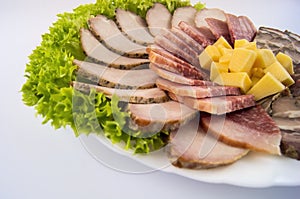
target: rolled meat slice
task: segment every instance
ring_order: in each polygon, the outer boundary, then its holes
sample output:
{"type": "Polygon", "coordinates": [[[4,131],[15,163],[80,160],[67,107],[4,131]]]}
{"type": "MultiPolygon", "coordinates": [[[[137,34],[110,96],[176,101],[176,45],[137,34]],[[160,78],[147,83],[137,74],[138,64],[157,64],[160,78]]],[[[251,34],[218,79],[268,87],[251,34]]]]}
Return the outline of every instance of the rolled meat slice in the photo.
{"type": "Polygon", "coordinates": [[[194,7],[190,6],[185,6],[187,7],[181,7],[176,9],[173,14],[172,21],[172,27],[178,27],[178,24],[182,21],[183,21],[192,26],[195,26],[194,18],[197,11],[194,7]]]}

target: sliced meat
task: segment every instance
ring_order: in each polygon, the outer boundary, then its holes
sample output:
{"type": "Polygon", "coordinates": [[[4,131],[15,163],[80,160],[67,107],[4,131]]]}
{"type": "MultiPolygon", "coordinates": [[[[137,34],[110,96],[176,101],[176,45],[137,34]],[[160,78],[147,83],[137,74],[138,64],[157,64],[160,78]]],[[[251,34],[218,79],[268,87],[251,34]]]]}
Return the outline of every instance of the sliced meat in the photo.
{"type": "Polygon", "coordinates": [[[169,99],[165,92],[158,88],[142,89],[122,89],[110,88],[96,85],[79,82],[73,82],[72,85],[74,88],[83,92],[88,92],[92,89],[96,89],[94,90],[98,92],[104,93],[106,97],[110,98],[114,95],[118,96],[119,100],[131,103],[145,104],[154,103],[160,103],[168,101],[169,99]]]}
{"type": "Polygon", "coordinates": [[[147,45],[151,44],[155,41],[154,40],[153,36],[149,33],[145,20],[143,19],[138,15],[129,11],[121,10],[123,9],[118,8],[116,11],[116,19],[118,24],[123,32],[133,41],[143,45],[147,45]]]}
{"type": "Polygon", "coordinates": [[[184,32],[180,29],[177,27],[175,27],[171,29],[171,32],[177,36],[177,37],[186,42],[187,46],[188,45],[196,51],[198,55],[202,53],[201,52],[205,49],[202,46],[191,37],[184,32]]]}
{"type": "Polygon", "coordinates": [[[158,78],[156,82],[157,87],[158,87],[164,90],[175,94],[180,96],[184,96],[196,98],[201,98],[212,97],[230,95],[240,95],[240,93],[239,89],[235,87],[221,86],[192,86],[175,83],[161,78],[158,78]]]}
{"type": "Polygon", "coordinates": [[[223,143],[218,140],[212,136],[204,132],[201,126],[195,125],[197,122],[192,122],[180,128],[180,130],[171,132],[169,144],[167,149],[169,158],[174,166],[182,168],[199,169],[204,169],[213,168],[230,164],[238,160],[246,155],[250,150],[230,146],[223,143]]]}
{"type": "Polygon", "coordinates": [[[108,48],[117,53],[125,56],[134,57],[146,57],[147,54],[145,46],[137,44],[128,39],[128,37],[124,36],[117,26],[113,20],[107,19],[107,17],[102,15],[98,15],[97,17],[90,18],[88,22],[89,22],[89,26],[94,35],[96,35],[100,41],[104,43],[108,48]]]}
{"type": "Polygon", "coordinates": [[[217,39],[219,39],[222,35],[232,46],[231,39],[229,32],[227,23],[224,21],[219,20],[214,18],[207,18],[205,19],[209,27],[209,28],[215,37],[217,39]]]}
{"type": "Polygon", "coordinates": [[[228,144],[233,146],[245,148],[256,151],[267,152],[267,153],[280,155],[280,147],[281,135],[280,130],[272,119],[265,111],[261,106],[257,106],[237,111],[221,116],[206,114],[201,114],[201,121],[204,128],[206,132],[210,132],[216,136],[220,140],[228,144]]]}
{"type": "Polygon", "coordinates": [[[156,133],[163,130],[174,130],[180,127],[179,126],[184,124],[196,117],[199,111],[197,111],[177,102],[169,101],[169,102],[154,104],[128,104],[128,110],[130,114],[131,118],[128,125],[130,129],[137,130],[137,131],[146,132],[147,134],[156,133]]]}
{"type": "Polygon", "coordinates": [[[272,118],[279,128],[283,130],[293,131],[297,131],[300,132],[300,118],[288,118],[276,117],[272,117],[272,118]]]}
{"type": "Polygon", "coordinates": [[[173,82],[186,85],[201,86],[210,86],[214,85],[214,83],[210,81],[200,80],[193,79],[184,77],[184,76],[177,74],[173,72],[168,71],[159,67],[152,63],[149,66],[156,74],[162,78],[170,81],[173,82]]]}
{"type": "Polygon", "coordinates": [[[226,22],[226,18],[225,13],[224,11],[216,8],[206,8],[197,12],[195,16],[195,23],[197,28],[203,27],[210,28],[210,27],[206,20],[207,18],[211,18],[225,22],[226,22]]]}
{"type": "Polygon", "coordinates": [[[281,149],[281,153],[285,156],[295,159],[300,160],[300,132],[286,131],[282,130],[281,132],[282,134],[282,138],[280,147],[281,149]]]}
{"type": "MultiPolygon", "coordinates": [[[[174,61],[174,59],[168,58],[157,53],[153,51],[150,51],[149,56],[150,61],[155,64],[159,67],[174,73],[182,75],[185,77],[191,78],[194,79],[203,79],[203,72],[200,71],[195,68],[180,62],[174,61]]],[[[171,56],[173,55],[169,53],[170,57],[171,56]]]]}
{"type": "Polygon", "coordinates": [[[151,88],[155,87],[155,82],[158,77],[155,72],[150,69],[132,70],[123,70],[106,67],[105,66],[93,63],[75,60],[74,59],[73,63],[79,67],[77,74],[89,80],[102,86],[116,88],[126,89],[147,88],[151,88]]]}
{"type": "Polygon", "coordinates": [[[238,16],[240,17],[230,14],[226,14],[227,23],[231,39],[231,42],[233,45],[235,40],[245,39],[249,41],[253,41],[254,37],[255,38],[257,31],[254,25],[251,21],[250,19],[245,16],[238,16]]]}
{"type": "Polygon", "coordinates": [[[274,117],[278,117],[295,118],[300,118],[300,104],[297,104],[297,100],[295,98],[287,96],[283,96],[276,99],[272,104],[272,116],[274,117]]]}
{"type": "Polygon", "coordinates": [[[147,11],[146,16],[146,20],[150,32],[154,37],[160,34],[161,30],[168,29],[172,28],[171,27],[171,24],[172,16],[168,9],[162,4],[158,3],[156,3],[147,11]]]}
{"type": "Polygon", "coordinates": [[[194,7],[190,6],[185,6],[187,7],[181,7],[176,9],[173,14],[172,21],[172,27],[178,27],[179,23],[182,21],[183,21],[192,26],[195,26],[194,18],[197,11],[194,7]]]}
{"type": "Polygon", "coordinates": [[[179,58],[183,59],[189,63],[197,67],[200,67],[198,56],[196,52],[195,52],[181,40],[177,38],[174,34],[168,31],[169,32],[164,32],[167,33],[163,35],[159,35],[155,37],[155,44],[163,48],[179,58]]]}
{"type": "Polygon", "coordinates": [[[180,22],[179,25],[180,29],[186,33],[188,35],[195,40],[205,48],[206,46],[211,45],[216,41],[216,39],[210,30],[211,29],[209,29],[205,27],[197,28],[190,25],[184,22],[180,22]]]}
{"type": "Polygon", "coordinates": [[[169,93],[170,98],[175,101],[177,101],[197,110],[205,112],[212,114],[220,115],[232,112],[246,108],[250,107],[255,106],[255,100],[253,95],[228,96],[215,97],[209,98],[204,98],[200,99],[189,97],[185,97],[173,94],[174,93],[169,93]]]}
{"type": "Polygon", "coordinates": [[[113,52],[108,49],[96,39],[90,31],[85,29],[81,29],[80,34],[81,38],[81,43],[83,50],[86,54],[89,57],[98,62],[103,63],[111,67],[129,69],[142,64],[149,63],[149,59],[130,58],[123,56],[113,52]]]}

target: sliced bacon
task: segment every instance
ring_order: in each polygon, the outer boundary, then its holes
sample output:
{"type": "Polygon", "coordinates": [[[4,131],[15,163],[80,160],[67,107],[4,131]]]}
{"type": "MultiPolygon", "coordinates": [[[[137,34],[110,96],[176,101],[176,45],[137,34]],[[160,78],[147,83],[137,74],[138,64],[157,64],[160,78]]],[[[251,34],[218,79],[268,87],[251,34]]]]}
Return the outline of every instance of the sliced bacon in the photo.
{"type": "Polygon", "coordinates": [[[187,7],[181,7],[176,9],[173,14],[172,21],[172,27],[178,27],[179,23],[182,21],[183,21],[192,26],[195,26],[194,18],[197,11],[194,7],[190,6],[185,6],[187,7]]]}
{"type": "Polygon", "coordinates": [[[221,116],[206,114],[205,113],[201,114],[201,121],[204,128],[206,132],[210,132],[216,136],[220,140],[228,144],[233,146],[246,148],[251,150],[265,152],[280,155],[280,147],[281,135],[280,130],[272,119],[260,105],[238,111],[221,116]]]}
{"type": "Polygon", "coordinates": [[[173,94],[174,93],[169,93],[170,98],[175,101],[177,101],[197,110],[205,112],[212,114],[220,115],[232,112],[246,108],[250,107],[255,106],[255,101],[254,96],[250,95],[230,96],[223,96],[219,97],[205,98],[199,99],[191,97],[185,97],[173,94]]]}
{"type": "Polygon", "coordinates": [[[221,86],[192,86],[175,83],[161,78],[158,78],[156,82],[157,87],[158,87],[164,90],[175,94],[180,96],[184,96],[196,98],[201,98],[212,97],[230,95],[240,95],[240,93],[239,89],[235,87],[221,86]]]}

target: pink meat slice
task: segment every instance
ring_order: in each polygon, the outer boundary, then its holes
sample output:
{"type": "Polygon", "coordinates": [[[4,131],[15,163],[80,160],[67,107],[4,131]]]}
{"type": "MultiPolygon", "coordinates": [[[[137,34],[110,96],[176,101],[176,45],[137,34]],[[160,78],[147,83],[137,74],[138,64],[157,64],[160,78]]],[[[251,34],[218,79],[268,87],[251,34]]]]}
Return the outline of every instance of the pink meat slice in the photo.
{"type": "Polygon", "coordinates": [[[204,128],[206,132],[210,132],[216,136],[220,140],[228,144],[233,146],[245,148],[256,151],[264,152],[272,154],[281,155],[280,149],[281,133],[279,128],[272,119],[261,106],[257,105],[257,106],[227,114],[225,116],[221,116],[206,114],[203,113],[201,116],[201,121],[204,128]]]}
{"type": "Polygon", "coordinates": [[[196,98],[203,98],[220,96],[233,95],[240,95],[240,93],[239,89],[235,87],[223,86],[192,86],[175,83],[161,78],[156,79],[156,86],[164,90],[175,94],[180,96],[184,96],[196,98]]]}
{"type": "Polygon", "coordinates": [[[183,21],[193,26],[195,26],[195,22],[194,21],[195,15],[197,11],[194,7],[190,6],[185,6],[187,7],[182,7],[178,8],[174,11],[171,23],[172,23],[172,27],[178,27],[178,24],[182,21],[183,21]]]}
{"type": "Polygon", "coordinates": [[[207,18],[205,19],[209,27],[209,28],[213,34],[216,38],[217,39],[219,39],[222,35],[230,44],[231,42],[231,38],[229,32],[227,23],[224,21],[213,18],[207,18]]]}
{"type": "Polygon", "coordinates": [[[253,95],[228,96],[215,97],[209,98],[204,98],[200,99],[189,97],[185,97],[173,94],[174,93],[169,93],[169,96],[172,100],[177,101],[197,110],[205,112],[212,114],[220,115],[232,112],[246,108],[250,107],[255,106],[255,100],[253,95]]]}

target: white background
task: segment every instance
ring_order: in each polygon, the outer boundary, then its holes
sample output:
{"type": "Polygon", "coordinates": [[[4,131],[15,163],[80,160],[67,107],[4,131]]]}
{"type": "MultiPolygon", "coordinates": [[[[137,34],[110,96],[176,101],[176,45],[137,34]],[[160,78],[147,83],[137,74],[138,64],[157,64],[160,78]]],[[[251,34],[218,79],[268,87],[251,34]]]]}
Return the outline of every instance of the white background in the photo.
{"type": "MultiPolygon", "coordinates": [[[[300,191],[300,187],[275,187],[260,189],[245,188],[220,184],[211,184],[192,180],[179,176],[158,171],[153,173],[136,175],[118,172],[104,166],[91,157],[82,146],[80,142],[69,129],[54,130],[50,125],[41,125],[41,118],[36,117],[33,109],[22,104],[20,89],[25,80],[24,75],[25,66],[28,61],[27,57],[40,42],[42,34],[48,31],[48,27],[57,19],[56,14],[71,10],[81,4],[94,2],[90,0],[74,0],[70,1],[46,0],[41,1],[35,0],[9,0],[0,2],[0,10],[1,30],[0,34],[1,42],[1,71],[0,76],[1,88],[0,109],[1,113],[0,126],[0,199],[37,199],[41,198],[45,199],[52,198],[61,199],[70,198],[74,199],[89,198],[152,198],[219,198],[298,198],[300,191]]],[[[260,0],[243,1],[239,0],[207,0],[207,7],[222,7],[225,11],[249,16],[257,26],[266,25],[282,29],[288,29],[295,32],[300,33],[299,16],[299,0],[268,0],[264,1],[260,0]]]]}

